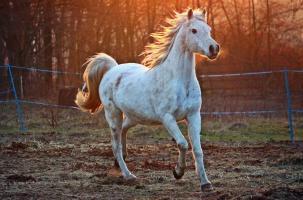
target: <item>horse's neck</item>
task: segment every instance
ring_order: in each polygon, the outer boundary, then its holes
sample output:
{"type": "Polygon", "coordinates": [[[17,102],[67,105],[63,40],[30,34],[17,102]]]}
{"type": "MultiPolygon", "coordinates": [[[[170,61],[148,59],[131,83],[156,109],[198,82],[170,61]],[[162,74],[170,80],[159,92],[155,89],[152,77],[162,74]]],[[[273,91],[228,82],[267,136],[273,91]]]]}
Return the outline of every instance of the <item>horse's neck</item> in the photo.
{"type": "Polygon", "coordinates": [[[169,80],[166,80],[167,82],[175,80],[181,81],[185,84],[188,84],[192,79],[196,78],[195,69],[195,61],[193,53],[192,53],[188,50],[184,49],[184,45],[182,45],[182,41],[180,35],[179,37],[177,36],[171,49],[168,56],[167,57],[164,62],[160,64],[157,68],[158,72],[162,74],[163,76],[167,77],[166,74],[169,74],[169,80]]]}

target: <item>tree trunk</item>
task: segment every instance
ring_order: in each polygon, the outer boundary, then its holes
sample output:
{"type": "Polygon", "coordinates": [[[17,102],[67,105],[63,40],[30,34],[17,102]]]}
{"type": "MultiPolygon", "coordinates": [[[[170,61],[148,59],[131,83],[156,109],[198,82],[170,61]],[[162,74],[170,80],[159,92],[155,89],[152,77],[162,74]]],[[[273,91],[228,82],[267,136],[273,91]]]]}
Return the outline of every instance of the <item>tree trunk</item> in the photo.
{"type": "Polygon", "coordinates": [[[266,0],[266,5],[267,21],[267,55],[268,53],[267,59],[268,57],[267,64],[267,68],[270,69],[271,67],[271,10],[269,0],[266,0]]]}
{"type": "MultiPolygon", "coordinates": [[[[52,56],[53,52],[52,45],[52,15],[53,11],[52,6],[52,0],[47,0],[45,1],[44,14],[44,23],[48,25],[46,25],[44,26],[43,37],[44,42],[43,46],[45,51],[44,52],[44,66],[49,68],[51,71],[52,67],[52,56]]],[[[43,90],[47,93],[48,91],[52,91],[53,87],[52,82],[52,75],[51,73],[47,73],[43,76],[45,76],[45,86],[48,87],[43,90]]]]}

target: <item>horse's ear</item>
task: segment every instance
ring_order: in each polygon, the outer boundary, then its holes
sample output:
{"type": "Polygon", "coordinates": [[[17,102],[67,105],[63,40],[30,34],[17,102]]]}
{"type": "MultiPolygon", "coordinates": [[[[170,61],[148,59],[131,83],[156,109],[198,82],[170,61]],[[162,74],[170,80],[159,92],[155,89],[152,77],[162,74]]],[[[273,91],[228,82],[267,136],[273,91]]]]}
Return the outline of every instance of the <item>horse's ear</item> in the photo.
{"type": "Polygon", "coordinates": [[[202,15],[206,16],[207,12],[206,8],[203,8],[202,11],[202,15]]]}
{"type": "Polygon", "coordinates": [[[189,21],[193,16],[193,10],[191,9],[189,9],[187,13],[188,19],[189,21]]]}
{"type": "Polygon", "coordinates": [[[203,16],[205,21],[207,21],[207,12],[206,8],[203,8],[202,11],[202,16],[203,16]]]}

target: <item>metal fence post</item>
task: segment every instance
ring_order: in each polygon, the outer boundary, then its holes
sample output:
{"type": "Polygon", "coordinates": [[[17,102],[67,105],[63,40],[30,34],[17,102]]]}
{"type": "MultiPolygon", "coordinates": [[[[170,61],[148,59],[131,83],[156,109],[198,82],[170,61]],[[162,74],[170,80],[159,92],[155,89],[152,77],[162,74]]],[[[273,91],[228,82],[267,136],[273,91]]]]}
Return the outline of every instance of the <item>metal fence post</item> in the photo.
{"type": "Polygon", "coordinates": [[[292,117],[292,106],[291,91],[289,85],[288,74],[288,70],[285,70],[284,72],[284,76],[285,88],[287,100],[287,106],[288,122],[290,138],[291,142],[294,143],[294,133],[292,117]]]}
{"type": "Polygon", "coordinates": [[[14,82],[13,75],[11,67],[10,63],[9,65],[8,63],[7,67],[9,75],[9,80],[11,88],[12,93],[13,92],[15,100],[16,107],[17,111],[19,126],[20,126],[20,130],[21,132],[25,132],[27,130],[25,126],[24,119],[23,111],[18,98],[14,82]]]}

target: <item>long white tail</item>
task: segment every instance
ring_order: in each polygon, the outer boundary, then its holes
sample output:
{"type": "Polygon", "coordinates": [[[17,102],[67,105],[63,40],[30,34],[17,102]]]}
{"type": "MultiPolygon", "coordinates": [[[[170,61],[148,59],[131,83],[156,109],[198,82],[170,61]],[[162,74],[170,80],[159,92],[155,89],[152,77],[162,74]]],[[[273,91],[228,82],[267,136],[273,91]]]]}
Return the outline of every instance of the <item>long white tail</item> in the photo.
{"type": "Polygon", "coordinates": [[[87,92],[86,92],[79,90],[76,96],[75,102],[81,110],[92,113],[94,113],[99,110],[102,106],[98,91],[99,87],[99,85],[105,73],[115,66],[118,65],[116,61],[111,57],[109,55],[102,53],[100,53],[92,57],[86,62],[87,66],[84,72],[83,77],[87,90],[87,92]]]}

